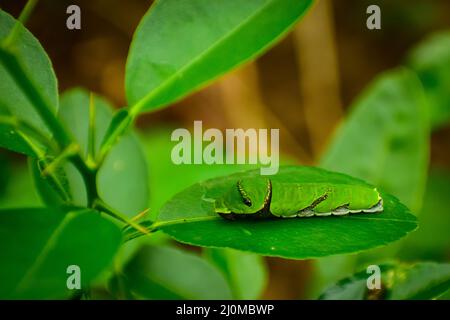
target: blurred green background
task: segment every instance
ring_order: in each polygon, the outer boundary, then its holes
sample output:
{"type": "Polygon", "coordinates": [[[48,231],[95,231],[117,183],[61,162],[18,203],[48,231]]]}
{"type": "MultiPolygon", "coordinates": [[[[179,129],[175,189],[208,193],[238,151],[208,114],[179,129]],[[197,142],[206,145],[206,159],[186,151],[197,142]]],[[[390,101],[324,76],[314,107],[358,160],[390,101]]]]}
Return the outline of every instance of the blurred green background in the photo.
{"type": "MultiPolygon", "coordinates": [[[[450,58],[450,1],[336,1],[322,0],[317,3],[297,27],[282,41],[256,61],[227,75],[212,85],[168,108],[139,118],[138,125],[149,169],[151,216],[155,217],[163,203],[177,192],[195,182],[241,169],[233,166],[174,166],[169,157],[174,144],[170,140],[171,130],[181,127],[191,128],[194,120],[203,120],[203,127],[226,128],[280,128],[280,145],[284,162],[317,165],[363,178],[398,196],[419,217],[420,229],[404,239],[387,247],[356,255],[332,257],[314,261],[293,261],[266,257],[270,277],[261,297],[273,299],[314,298],[329,284],[362,268],[371,263],[394,259],[405,261],[431,260],[448,263],[450,256],[450,58]],[[382,30],[366,29],[366,7],[375,3],[381,7],[382,30]]],[[[129,44],[138,22],[149,6],[149,1],[130,0],[125,3],[117,0],[77,1],[47,1],[41,2],[28,23],[28,28],[41,42],[52,60],[59,82],[60,91],[81,86],[108,98],[117,107],[124,106],[124,70],[129,44]],[[70,31],[65,28],[65,10],[69,4],[78,4],[82,9],[82,31],[70,31]]],[[[0,149],[0,208],[35,206],[40,203],[24,157],[0,149]]],[[[0,1],[0,7],[17,17],[25,1],[0,1]]],[[[162,235],[160,241],[169,241],[162,235]]]]}

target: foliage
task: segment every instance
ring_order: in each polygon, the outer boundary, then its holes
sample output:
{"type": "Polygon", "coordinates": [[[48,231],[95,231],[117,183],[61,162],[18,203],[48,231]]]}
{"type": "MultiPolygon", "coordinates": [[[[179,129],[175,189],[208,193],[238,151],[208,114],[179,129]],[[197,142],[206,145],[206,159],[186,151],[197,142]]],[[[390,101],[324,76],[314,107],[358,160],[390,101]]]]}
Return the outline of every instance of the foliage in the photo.
{"type": "Polygon", "coordinates": [[[354,103],[348,117],[337,131],[323,157],[321,163],[325,168],[347,173],[374,183],[400,198],[419,218],[421,226],[418,233],[413,234],[402,242],[395,243],[384,248],[369,251],[360,255],[332,257],[317,261],[316,288],[312,291],[316,291],[367,264],[382,262],[396,256],[411,260],[423,258],[443,259],[442,255],[446,254],[447,232],[436,232],[444,229],[448,220],[446,198],[443,194],[448,180],[445,174],[438,178],[434,174],[427,188],[430,131],[444,126],[448,121],[447,113],[448,71],[450,65],[448,39],[448,32],[441,32],[429,37],[410,52],[406,61],[410,70],[403,68],[386,72],[377,78],[354,103]],[[358,157],[348,157],[348,153],[357,153],[358,157]],[[331,264],[337,266],[332,270],[326,267],[331,264]],[[440,188],[434,185],[439,182],[440,188]],[[434,244],[426,246],[430,241],[434,244]]]}
{"type": "Polygon", "coordinates": [[[231,292],[225,277],[215,268],[205,260],[195,255],[175,248],[167,247],[144,246],[138,252],[129,262],[125,267],[123,273],[125,284],[133,293],[139,297],[150,299],[231,299],[231,292]]]}
{"type": "Polygon", "coordinates": [[[201,0],[170,0],[157,2],[143,18],[136,31],[130,50],[126,71],[126,90],[129,104],[134,106],[130,112],[148,111],[167,105],[204,85],[225,72],[260,54],[285,33],[304,13],[313,0],[271,0],[267,1],[257,0],[243,2],[238,0],[221,0],[212,2],[201,0]]]}
{"type": "Polygon", "coordinates": [[[0,277],[2,283],[0,298],[36,298],[43,299],[69,297],[73,294],[66,286],[67,275],[66,271],[69,265],[77,264],[83,272],[82,287],[86,286],[107,267],[111,264],[113,255],[118,248],[122,240],[120,229],[113,223],[101,217],[98,212],[89,209],[51,208],[38,208],[34,209],[12,209],[0,211],[1,233],[2,239],[14,239],[14,241],[3,241],[0,247],[0,257],[2,261],[0,277]]]}
{"type": "Polygon", "coordinates": [[[364,270],[348,278],[341,280],[334,285],[328,288],[320,297],[320,299],[331,300],[351,299],[351,300],[374,299],[403,300],[410,299],[431,299],[436,298],[443,294],[448,290],[450,283],[450,264],[442,264],[425,262],[410,265],[392,263],[380,266],[381,274],[381,289],[367,289],[367,283],[368,273],[364,270]]]}
{"type": "MultiPolygon", "coordinates": [[[[239,178],[254,175],[256,171],[236,172],[249,167],[175,167],[158,153],[168,154],[166,147],[144,135],[147,144],[143,147],[133,125],[139,114],[166,107],[246,62],[255,59],[283,37],[311,6],[313,0],[220,0],[212,2],[203,0],[162,0],[155,3],[141,20],[130,47],[125,76],[128,107],[116,110],[103,98],[79,88],[58,95],[57,80],[49,58],[38,41],[23,25],[32,5],[27,5],[19,21],[0,9],[0,146],[28,157],[29,168],[13,166],[10,174],[5,159],[0,156],[2,185],[0,189],[0,282],[0,298],[68,298],[85,295],[95,286],[108,286],[110,295],[117,298],[252,299],[261,297],[267,281],[267,273],[262,255],[301,259],[356,252],[382,246],[399,239],[416,228],[417,223],[409,208],[415,213],[420,211],[426,182],[430,128],[442,127],[448,119],[448,35],[442,34],[422,44],[408,57],[408,64],[413,70],[398,69],[381,76],[352,107],[351,113],[335,137],[321,164],[328,169],[349,174],[379,187],[384,201],[384,213],[377,214],[301,219],[228,222],[217,215],[205,195],[216,197],[239,178]],[[201,255],[164,244],[156,245],[145,237],[126,242],[131,238],[161,230],[179,242],[206,247],[201,255]],[[67,267],[74,264],[81,266],[82,291],[67,290],[67,267]],[[181,177],[178,184],[167,180],[168,174],[181,177]],[[153,211],[145,216],[150,203],[153,211]],[[32,182],[39,196],[39,200],[32,189],[32,182]]],[[[411,267],[398,264],[386,266],[386,274],[402,275],[389,294],[390,298],[431,298],[448,287],[448,265],[422,263],[411,267]],[[437,273],[431,278],[428,269],[437,273]]],[[[325,293],[325,297],[350,296],[347,289],[361,282],[359,274],[325,293]]],[[[315,168],[328,181],[366,183],[358,179],[315,168]]],[[[299,166],[281,168],[279,178],[308,175],[309,169],[299,166]]],[[[426,197],[423,215],[443,208],[430,207],[436,190],[426,197]]],[[[434,230],[425,229],[424,234],[409,243],[414,244],[434,230]]]]}
{"type": "Polygon", "coordinates": [[[428,163],[429,144],[428,140],[429,136],[426,100],[424,96],[422,87],[414,74],[407,70],[400,69],[386,73],[376,79],[356,102],[351,109],[350,114],[337,132],[322,160],[322,166],[328,169],[345,173],[365,180],[399,197],[414,213],[420,209],[425,186],[428,163]],[[364,131],[364,135],[359,134],[364,131]]]}
{"type": "Polygon", "coordinates": [[[450,32],[446,31],[431,35],[411,51],[407,59],[407,63],[418,75],[424,87],[429,103],[429,114],[432,127],[437,128],[443,127],[450,119],[450,93],[448,89],[450,86],[450,32]]]}

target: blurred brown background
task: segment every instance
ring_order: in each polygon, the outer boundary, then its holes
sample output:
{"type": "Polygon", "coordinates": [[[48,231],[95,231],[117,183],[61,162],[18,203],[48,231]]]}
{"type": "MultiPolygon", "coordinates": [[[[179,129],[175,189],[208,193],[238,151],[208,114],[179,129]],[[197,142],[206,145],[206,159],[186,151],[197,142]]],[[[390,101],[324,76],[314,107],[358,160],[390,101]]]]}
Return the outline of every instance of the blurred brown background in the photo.
{"type": "MultiPolygon", "coordinates": [[[[399,0],[371,1],[359,0],[337,1],[323,0],[318,2],[294,30],[281,42],[255,62],[229,74],[211,86],[187,98],[170,108],[140,117],[138,124],[140,128],[154,127],[165,123],[189,127],[194,120],[203,120],[205,126],[221,128],[232,127],[280,128],[280,142],[282,150],[301,163],[311,164],[316,162],[336,126],[342,118],[353,100],[378,73],[400,65],[409,49],[431,32],[450,28],[450,2],[446,0],[399,0]],[[368,30],[366,26],[366,7],[372,3],[381,7],[382,30],[368,30]]],[[[52,60],[59,82],[60,92],[75,86],[81,86],[107,97],[118,107],[126,105],[124,90],[124,73],[127,54],[134,30],[151,3],[143,0],[98,0],[92,1],[41,0],[28,24],[29,29],[39,39],[52,60]],[[81,7],[82,29],[70,31],[66,27],[66,7],[74,3],[81,7]]],[[[264,298],[299,298],[304,294],[299,284],[308,282],[308,262],[284,261],[280,264],[279,259],[268,259],[271,270],[271,280],[264,298]]],[[[446,127],[433,134],[432,143],[432,162],[450,168],[450,128],[446,127]]],[[[24,4],[23,0],[0,0],[0,7],[17,17],[24,4]]]]}

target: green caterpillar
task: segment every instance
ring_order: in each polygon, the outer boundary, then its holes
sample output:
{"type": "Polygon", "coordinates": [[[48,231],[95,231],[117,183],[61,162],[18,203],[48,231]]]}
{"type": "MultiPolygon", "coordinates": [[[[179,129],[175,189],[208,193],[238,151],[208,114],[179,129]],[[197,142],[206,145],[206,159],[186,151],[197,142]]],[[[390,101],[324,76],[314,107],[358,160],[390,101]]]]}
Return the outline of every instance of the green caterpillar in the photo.
{"type": "Polygon", "coordinates": [[[383,211],[383,201],[378,191],[372,186],[363,183],[331,182],[323,181],[317,182],[303,181],[294,177],[279,179],[275,176],[272,180],[260,176],[244,177],[244,178],[233,183],[227,192],[215,199],[214,204],[215,212],[227,219],[233,220],[243,218],[268,218],[273,217],[284,218],[339,215],[345,215],[351,213],[374,213],[383,211]]]}

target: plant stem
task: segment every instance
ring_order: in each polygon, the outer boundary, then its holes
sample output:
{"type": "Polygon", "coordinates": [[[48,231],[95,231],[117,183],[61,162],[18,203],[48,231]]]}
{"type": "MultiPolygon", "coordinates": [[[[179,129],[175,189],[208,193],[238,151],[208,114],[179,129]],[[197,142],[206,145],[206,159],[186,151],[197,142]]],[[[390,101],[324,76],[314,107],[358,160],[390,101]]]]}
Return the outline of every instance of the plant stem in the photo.
{"type": "MultiPolygon", "coordinates": [[[[108,133],[105,139],[102,143],[100,150],[99,163],[102,163],[106,155],[114,145],[117,141],[128,129],[134,122],[135,116],[129,112],[125,108],[124,112],[126,112],[126,116],[122,118],[118,124],[114,128],[112,132],[108,133]]],[[[111,122],[110,126],[114,124],[114,117],[111,122]]]]}
{"type": "Polygon", "coordinates": [[[117,211],[98,198],[95,201],[95,202],[93,207],[114,217],[129,225],[130,226],[144,234],[149,234],[149,230],[121,213],[117,211]]]}
{"type": "Polygon", "coordinates": [[[43,175],[47,175],[55,171],[59,167],[68,159],[71,157],[75,156],[80,150],[80,146],[78,144],[74,143],[70,145],[64,150],[46,166],[42,172],[43,175]]]}
{"type": "MultiPolygon", "coordinates": [[[[217,216],[205,216],[207,217],[187,218],[183,218],[171,220],[163,221],[155,221],[157,222],[146,221],[140,225],[144,226],[145,223],[145,227],[148,231],[147,234],[151,234],[161,230],[161,228],[167,226],[180,224],[193,222],[218,220],[223,219],[217,216]]],[[[137,231],[127,233],[125,238],[127,242],[128,241],[144,235],[145,233],[140,232],[137,229],[137,231]]]]}
{"type": "Polygon", "coordinates": [[[20,131],[24,134],[31,137],[42,145],[49,147],[55,154],[60,150],[58,150],[59,146],[57,146],[53,140],[43,134],[38,130],[24,121],[14,116],[10,115],[0,115],[0,124],[11,126],[15,131],[20,131]]]}
{"type": "MultiPolygon", "coordinates": [[[[51,105],[40,93],[31,79],[27,75],[25,71],[14,54],[3,47],[0,47],[0,61],[27,97],[32,103],[41,118],[52,133],[54,139],[58,145],[60,150],[70,150],[73,140],[52,111],[51,105]]],[[[87,196],[87,207],[93,207],[95,201],[99,198],[98,194],[96,181],[97,169],[93,169],[89,167],[81,156],[79,152],[68,157],[68,160],[72,162],[82,176],[85,185],[87,196]]]]}
{"type": "Polygon", "coordinates": [[[7,38],[4,40],[3,45],[6,47],[10,46],[14,41],[17,37],[20,26],[21,25],[25,25],[25,24],[32,12],[38,1],[36,0],[29,0],[26,4],[19,16],[17,21],[14,26],[12,30],[9,34],[7,38]]]}
{"type": "Polygon", "coordinates": [[[95,142],[96,130],[96,113],[95,98],[93,93],[91,91],[90,95],[89,104],[89,115],[88,136],[88,161],[95,163],[95,148],[96,140],[95,142]]]}
{"type": "MultiPolygon", "coordinates": [[[[0,49],[0,61],[31,102],[42,119],[52,133],[55,140],[61,150],[67,149],[71,144],[73,140],[52,111],[51,105],[40,93],[19,62],[16,56],[2,46],[0,49]]],[[[88,202],[88,206],[92,206],[94,202],[98,197],[96,186],[96,177],[97,171],[88,167],[78,152],[69,158],[82,175],[86,187],[88,202]]]]}
{"type": "MultiPolygon", "coordinates": [[[[43,166],[47,165],[47,160],[45,157],[45,153],[40,148],[36,146],[32,140],[18,129],[16,129],[17,133],[22,139],[30,148],[33,152],[36,157],[45,165],[43,166]]],[[[62,197],[64,201],[69,202],[71,199],[70,195],[67,193],[58,177],[51,171],[50,171],[48,176],[52,181],[54,185],[57,190],[58,194],[62,197]]]]}
{"type": "MultiPolygon", "coordinates": [[[[33,80],[27,73],[25,68],[20,62],[13,50],[13,44],[18,35],[21,26],[28,18],[37,2],[37,0],[29,0],[22,12],[19,19],[6,39],[0,45],[0,62],[31,103],[53,136],[55,142],[59,149],[57,153],[63,150],[58,159],[67,158],[75,166],[82,176],[85,185],[87,196],[87,206],[91,208],[100,207],[104,211],[118,219],[132,226],[141,232],[148,233],[148,230],[107,206],[100,198],[98,194],[96,178],[98,171],[98,167],[93,168],[88,165],[89,159],[93,159],[95,148],[95,111],[94,98],[92,93],[89,114],[89,150],[88,163],[83,159],[79,151],[75,152],[73,146],[74,141],[72,137],[66,129],[61,123],[53,111],[52,104],[41,94],[33,80]]],[[[110,146],[104,150],[102,157],[106,155],[111,146],[126,129],[132,123],[131,119],[127,119],[131,120],[120,124],[109,142],[110,146]]],[[[39,158],[45,158],[41,153],[39,158]]],[[[52,173],[51,167],[48,172],[52,173]]]]}
{"type": "Polygon", "coordinates": [[[73,164],[79,171],[83,178],[86,189],[88,207],[93,208],[95,201],[99,198],[96,186],[96,180],[97,170],[88,167],[84,161],[78,153],[72,157],[70,159],[73,164]]]}

